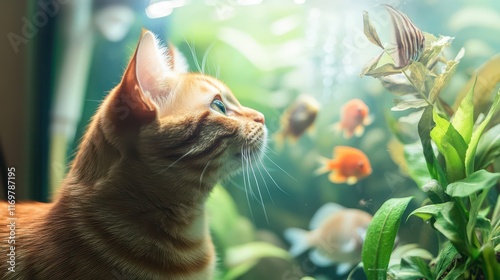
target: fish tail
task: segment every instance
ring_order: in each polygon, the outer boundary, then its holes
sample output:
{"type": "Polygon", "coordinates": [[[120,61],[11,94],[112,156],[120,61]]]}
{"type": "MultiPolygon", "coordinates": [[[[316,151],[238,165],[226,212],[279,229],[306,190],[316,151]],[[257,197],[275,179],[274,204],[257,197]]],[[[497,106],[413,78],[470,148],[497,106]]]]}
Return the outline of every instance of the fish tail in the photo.
{"type": "Polygon", "coordinates": [[[331,169],[329,167],[330,163],[330,159],[329,159],[325,157],[321,157],[321,155],[318,159],[318,160],[321,165],[318,169],[316,169],[314,173],[317,175],[320,175],[331,171],[331,169]]]}
{"type": "Polygon", "coordinates": [[[293,228],[289,228],[284,231],[284,236],[287,241],[291,244],[291,246],[289,250],[290,254],[295,257],[301,254],[311,247],[310,246],[308,239],[308,231],[304,230],[305,229],[293,228]]]}

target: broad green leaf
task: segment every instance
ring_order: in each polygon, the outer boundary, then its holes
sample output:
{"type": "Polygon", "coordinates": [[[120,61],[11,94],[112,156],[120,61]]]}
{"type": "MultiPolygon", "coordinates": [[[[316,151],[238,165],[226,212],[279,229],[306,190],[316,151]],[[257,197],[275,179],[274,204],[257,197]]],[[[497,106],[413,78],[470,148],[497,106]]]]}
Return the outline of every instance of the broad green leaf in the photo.
{"type": "Polygon", "coordinates": [[[272,244],[264,242],[251,242],[243,245],[235,246],[228,248],[226,252],[225,264],[229,269],[224,279],[235,279],[239,276],[247,271],[256,264],[259,259],[266,257],[271,257],[280,258],[286,260],[291,260],[291,257],[287,251],[272,244]]]}
{"type": "Polygon", "coordinates": [[[483,169],[481,169],[473,173],[467,177],[449,184],[446,188],[446,193],[453,197],[466,197],[472,195],[472,194],[481,190],[487,190],[496,184],[500,178],[500,173],[491,173],[483,169]]]}
{"type": "Polygon", "coordinates": [[[411,216],[415,216],[419,217],[425,221],[427,221],[431,219],[431,218],[435,218],[439,212],[443,210],[444,207],[448,207],[448,204],[444,204],[443,203],[439,204],[432,204],[423,206],[415,210],[409,214],[408,218],[411,216]]]}
{"type": "Polygon", "coordinates": [[[478,143],[484,130],[490,121],[493,116],[497,111],[500,104],[500,89],[496,95],[493,103],[488,113],[485,118],[474,131],[471,138],[471,141],[466,152],[465,164],[466,170],[466,174],[468,175],[474,172],[474,162],[478,143]]]}
{"type": "Polygon", "coordinates": [[[446,62],[446,67],[445,72],[442,73],[437,76],[434,82],[434,86],[432,88],[429,94],[429,99],[431,103],[434,103],[437,99],[439,95],[442,91],[449,83],[458,65],[458,61],[452,60],[446,62]]]}
{"type": "Polygon", "coordinates": [[[461,265],[455,266],[449,271],[447,273],[445,277],[441,279],[442,278],[438,278],[438,279],[443,280],[463,280],[464,278],[464,273],[466,270],[465,265],[463,264],[459,264],[461,265]]]}
{"type": "Polygon", "coordinates": [[[402,258],[409,257],[419,257],[423,259],[430,260],[432,260],[433,257],[431,253],[424,249],[420,248],[419,249],[419,245],[414,243],[409,243],[411,244],[406,244],[397,246],[392,253],[389,265],[389,267],[399,264],[402,258]]]}
{"type": "Polygon", "coordinates": [[[453,202],[448,202],[441,204],[443,205],[441,211],[437,212],[435,218],[434,227],[442,234],[450,240],[460,254],[469,256],[473,256],[473,248],[471,247],[467,237],[466,227],[467,225],[467,219],[464,214],[457,205],[453,202]]]}
{"type": "Polygon", "coordinates": [[[423,99],[414,99],[410,100],[394,99],[395,106],[390,109],[393,111],[402,111],[413,108],[421,108],[426,106],[429,104],[423,99]]]}
{"type": "Polygon", "coordinates": [[[494,160],[500,156],[500,124],[497,124],[484,133],[479,142],[476,150],[475,167],[476,171],[478,169],[485,168],[491,164],[494,160]]]}
{"type": "MultiPolygon", "coordinates": [[[[239,218],[239,215],[235,204],[232,198],[226,190],[222,186],[218,185],[214,187],[214,188],[206,204],[208,214],[210,223],[210,227],[212,231],[217,237],[221,242],[230,242],[229,237],[230,231],[235,228],[239,218]]],[[[224,245],[230,245],[229,243],[224,245]]]]}
{"type": "Polygon", "coordinates": [[[399,279],[422,279],[434,280],[435,278],[432,273],[428,265],[428,261],[421,258],[412,256],[413,257],[406,257],[401,260],[401,265],[400,276],[404,276],[399,279]],[[406,277],[411,276],[411,278],[406,277]]]}
{"type": "Polygon", "coordinates": [[[474,93],[474,85],[473,85],[466,96],[462,101],[458,109],[455,113],[452,120],[452,124],[460,134],[463,138],[466,144],[469,144],[470,140],[471,140],[474,123],[474,106],[472,97],[474,93]]]}
{"type": "Polygon", "coordinates": [[[447,178],[451,182],[465,178],[465,169],[464,165],[465,157],[465,153],[467,149],[467,145],[462,137],[449,121],[441,117],[434,110],[433,115],[433,119],[436,125],[429,134],[436,144],[440,153],[444,156],[446,163],[447,178]]]}
{"type": "Polygon", "coordinates": [[[441,36],[440,38],[436,38],[432,35],[424,32],[424,35],[426,39],[426,44],[430,44],[430,46],[425,48],[419,61],[420,62],[427,67],[433,65],[438,59],[444,48],[450,45],[453,38],[446,36],[441,36]]]}
{"type": "Polygon", "coordinates": [[[413,62],[409,65],[408,70],[410,71],[410,75],[409,76],[413,85],[416,87],[417,91],[422,92],[426,92],[425,88],[424,88],[427,75],[429,71],[423,64],[417,61],[418,62],[413,62]]]}
{"type": "Polygon", "coordinates": [[[383,49],[385,49],[384,48],[380,40],[376,30],[373,26],[369,18],[369,16],[368,12],[364,11],[363,12],[363,17],[364,33],[367,38],[369,41],[383,49]]]}
{"type": "Polygon", "coordinates": [[[390,258],[396,235],[401,221],[401,217],[412,197],[408,197],[406,198],[394,198],[386,201],[375,214],[367,230],[364,244],[362,250],[362,259],[364,266],[363,268],[368,279],[385,279],[390,258]]]}
{"type": "Polygon", "coordinates": [[[415,88],[408,80],[405,75],[393,75],[389,76],[381,77],[379,79],[381,82],[383,87],[385,88],[393,94],[397,95],[402,96],[414,95],[415,96],[419,94],[417,90],[415,88]]]}
{"type": "Polygon", "coordinates": [[[435,124],[433,120],[433,106],[430,105],[425,108],[421,118],[418,124],[418,133],[422,144],[423,152],[427,165],[428,171],[432,178],[438,180],[441,185],[447,185],[447,180],[442,167],[439,164],[434,153],[431,140],[430,133],[435,124]]]}
{"type": "Polygon", "coordinates": [[[421,143],[415,142],[417,143],[404,145],[403,150],[404,157],[407,163],[411,163],[412,164],[407,164],[407,168],[409,176],[411,177],[420,188],[427,182],[431,179],[427,166],[425,159],[422,155],[423,152],[421,143]]]}
{"type": "Polygon", "coordinates": [[[474,95],[473,97],[476,110],[476,115],[481,111],[476,109],[483,107],[490,102],[492,93],[500,81],[500,53],[491,58],[483,64],[474,72],[469,80],[462,90],[457,96],[454,103],[453,107],[454,109],[458,108],[461,101],[468,93],[470,88],[475,84],[474,95]]]}
{"type": "Polygon", "coordinates": [[[365,76],[369,72],[376,68],[379,63],[380,60],[384,54],[384,52],[383,52],[377,56],[369,61],[365,66],[364,65],[360,74],[361,77],[365,76]]]}
{"type": "Polygon", "coordinates": [[[387,63],[379,67],[366,72],[364,75],[369,76],[373,76],[371,77],[377,78],[381,77],[395,74],[400,73],[404,70],[400,69],[397,69],[395,65],[391,63],[387,63]]]}
{"type": "Polygon", "coordinates": [[[446,242],[440,251],[435,263],[436,263],[434,267],[434,274],[437,276],[436,279],[441,279],[443,274],[447,271],[448,267],[450,266],[454,259],[460,257],[456,249],[450,242],[446,242]]]}

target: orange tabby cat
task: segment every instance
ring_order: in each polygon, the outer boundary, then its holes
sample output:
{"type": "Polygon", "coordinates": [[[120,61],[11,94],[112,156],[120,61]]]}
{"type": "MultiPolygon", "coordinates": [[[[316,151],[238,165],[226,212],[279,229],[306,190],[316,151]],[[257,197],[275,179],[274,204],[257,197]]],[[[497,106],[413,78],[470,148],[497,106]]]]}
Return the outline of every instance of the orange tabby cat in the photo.
{"type": "MultiPolygon", "coordinates": [[[[188,73],[184,58],[172,48],[162,55],[152,32],[145,31],[119,85],[111,91],[94,117],[80,145],[79,150],[58,196],[53,203],[16,203],[15,272],[9,271],[8,255],[12,245],[8,244],[9,226],[0,227],[2,260],[0,267],[2,279],[170,279],[212,279],[215,268],[215,257],[204,208],[204,203],[215,183],[239,169],[246,152],[260,157],[265,144],[266,134],[263,115],[257,111],[241,106],[228,88],[218,80],[202,74],[188,73]]],[[[2,221],[7,221],[7,206],[4,202],[1,206],[2,221]]]]}

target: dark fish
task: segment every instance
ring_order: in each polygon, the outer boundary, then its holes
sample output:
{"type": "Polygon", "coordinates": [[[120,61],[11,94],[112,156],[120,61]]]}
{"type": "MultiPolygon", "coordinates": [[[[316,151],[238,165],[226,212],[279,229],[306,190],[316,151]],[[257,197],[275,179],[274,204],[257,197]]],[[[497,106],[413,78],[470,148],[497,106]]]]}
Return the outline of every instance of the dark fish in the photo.
{"type": "Polygon", "coordinates": [[[278,148],[281,148],[285,140],[289,138],[292,140],[296,140],[312,126],[318,113],[320,105],[313,97],[306,95],[300,95],[295,101],[283,114],[281,118],[281,129],[275,135],[276,144],[278,148]]]}
{"type": "Polygon", "coordinates": [[[396,55],[391,55],[395,62],[396,68],[400,69],[405,67],[411,63],[411,61],[417,61],[420,57],[425,46],[425,37],[421,30],[416,27],[408,17],[407,15],[399,11],[388,5],[384,5],[390,14],[394,29],[394,35],[397,46],[395,52],[396,55]]]}

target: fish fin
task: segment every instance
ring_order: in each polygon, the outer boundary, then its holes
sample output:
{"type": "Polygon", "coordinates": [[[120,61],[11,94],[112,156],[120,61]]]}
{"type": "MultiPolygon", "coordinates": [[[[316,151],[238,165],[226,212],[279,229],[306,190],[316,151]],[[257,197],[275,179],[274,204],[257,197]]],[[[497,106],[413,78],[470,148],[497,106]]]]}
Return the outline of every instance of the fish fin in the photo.
{"type": "Polygon", "coordinates": [[[312,263],[319,267],[325,267],[330,266],[334,264],[334,262],[328,258],[328,257],[321,253],[318,249],[315,249],[310,252],[309,257],[312,263]]]}
{"type": "Polygon", "coordinates": [[[354,133],[350,131],[346,129],[345,128],[343,135],[344,139],[348,139],[352,138],[353,134],[354,133]]]}
{"type": "Polygon", "coordinates": [[[354,251],[355,250],[356,250],[358,243],[356,238],[355,237],[351,237],[348,242],[342,244],[340,248],[340,251],[344,253],[349,253],[354,251]]]}
{"type": "Polygon", "coordinates": [[[361,137],[364,133],[364,129],[365,130],[363,125],[358,125],[355,129],[354,133],[357,137],[361,137]]]}
{"type": "Polygon", "coordinates": [[[353,176],[351,176],[347,178],[346,183],[349,185],[353,185],[357,183],[358,181],[357,177],[353,176]]]}
{"type": "Polygon", "coordinates": [[[341,205],[336,203],[330,202],[323,205],[323,206],[318,209],[311,219],[310,222],[309,226],[311,230],[318,228],[321,224],[324,221],[331,215],[340,211],[345,208],[341,205]]]}
{"type": "Polygon", "coordinates": [[[328,177],[331,182],[336,184],[340,184],[346,182],[346,177],[342,175],[338,172],[334,171],[332,171],[328,177]]]}
{"type": "Polygon", "coordinates": [[[310,245],[308,241],[308,231],[302,229],[296,228],[289,228],[284,231],[284,236],[287,241],[291,244],[289,251],[292,256],[297,256],[309,249],[310,245]]]}
{"type": "Polygon", "coordinates": [[[347,273],[353,266],[353,264],[349,263],[339,263],[337,266],[336,271],[337,275],[343,275],[347,273]]]}
{"type": "Polygon", "coordinates": [[[316,169],[314,173],[317,175],[320,175],[328,172],[332,170],[329,169],[330,161],[331,160],[325,157],[320,156],[318,159],[318,160],[321,165],[318,169],[316,169]]]}

